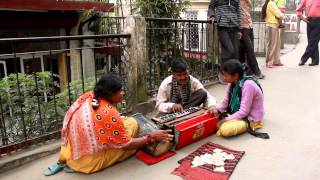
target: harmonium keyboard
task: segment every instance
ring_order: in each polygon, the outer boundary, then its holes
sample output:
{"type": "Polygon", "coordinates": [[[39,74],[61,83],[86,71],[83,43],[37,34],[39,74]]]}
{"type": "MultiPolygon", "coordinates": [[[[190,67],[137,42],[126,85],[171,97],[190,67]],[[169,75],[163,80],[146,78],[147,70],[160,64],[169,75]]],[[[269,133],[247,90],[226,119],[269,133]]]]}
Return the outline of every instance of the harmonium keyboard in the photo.
{"type": "Polygon", "coordinates": [[[175,149],[179,149],[187,145],[197,141],[215,133],[217,129],[218,119],[212,116],[212,115],[208,110],[198,107],[190,107],[192,108],[185,109],[181,112],[166,114],[162,116],[152,118],[153,122],[161,129],[167,129],[169,128],[173,130],[174,138],[175,149]]]}

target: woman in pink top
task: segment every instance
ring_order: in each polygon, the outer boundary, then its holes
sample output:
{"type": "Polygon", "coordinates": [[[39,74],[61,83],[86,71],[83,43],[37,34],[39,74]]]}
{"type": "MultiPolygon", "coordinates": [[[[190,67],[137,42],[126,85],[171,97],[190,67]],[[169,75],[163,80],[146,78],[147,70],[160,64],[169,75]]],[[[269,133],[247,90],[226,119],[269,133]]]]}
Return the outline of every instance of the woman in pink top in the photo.
{"type": "Polygon", "coordinates": [[[244,76],[244,73],[247,68],[246,64],[242,64],[237,60],[229,60],[223,64],[221,69],[224,76],[224,80],[228,85],[226,94],[223,100],[217,107],[218,111],[222,114],[228,114],[228,116],[221,118],[217,135],[227,137],[237,135],[247,131],[248,130],[253,131],[257,129],[262,127],[262,122],[264,114],[264,102],[263,93],[261,87],[255,78],[251,76],[244,76]]]}

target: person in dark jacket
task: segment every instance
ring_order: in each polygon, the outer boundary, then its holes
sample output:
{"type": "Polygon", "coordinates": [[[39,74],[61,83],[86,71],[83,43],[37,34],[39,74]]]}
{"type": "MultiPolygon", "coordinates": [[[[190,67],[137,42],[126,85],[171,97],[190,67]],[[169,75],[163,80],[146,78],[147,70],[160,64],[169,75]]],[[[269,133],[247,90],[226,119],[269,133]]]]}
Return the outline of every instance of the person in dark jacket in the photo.
{"type": "Polygon", "coordinates": [[[211,0],[209,4],[208,11],[208,18],[213,22],[211,23],[217,22],[219,40],[221,47],[221,56],[222,62],[226,61],[229,59],[238,59],[238,41],[241,37],[240,26],[240,0],[211,0]]]}

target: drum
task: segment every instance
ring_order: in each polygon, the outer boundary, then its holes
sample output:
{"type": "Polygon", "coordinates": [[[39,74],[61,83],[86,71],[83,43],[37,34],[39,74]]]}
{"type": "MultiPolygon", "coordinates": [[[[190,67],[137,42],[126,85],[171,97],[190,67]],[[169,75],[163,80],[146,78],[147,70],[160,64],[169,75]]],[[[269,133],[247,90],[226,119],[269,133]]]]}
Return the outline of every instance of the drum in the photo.
{"type": "MultiPolygon", "coordinates": [[[[148,119],[140,113],[136,113],[131,117],[135,118],[138,124],[139,128],[139,132],[138,137],[142,137],[159,130],[159,128],[155,123],[148,119]]],[[[158,156],[163,154],[167,152],[172,148],[173,144],[170,142],[156,142],[156,143],[148,145],[141,149],[145,152],[153,156],[158,156]]]]}

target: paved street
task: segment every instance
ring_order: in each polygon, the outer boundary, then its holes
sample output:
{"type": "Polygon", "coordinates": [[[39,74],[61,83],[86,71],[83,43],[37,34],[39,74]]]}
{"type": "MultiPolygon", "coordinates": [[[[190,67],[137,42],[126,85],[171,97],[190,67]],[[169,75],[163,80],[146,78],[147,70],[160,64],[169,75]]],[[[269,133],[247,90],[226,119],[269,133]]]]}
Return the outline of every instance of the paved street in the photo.
{"type": "MultiPolygon", "coordinates": [[[[317,170],[320,166],[320,102],[320,66],[309,67],[308,65],[301,67],[297,65],[306,45],[306,36],[304,26],[302,26],[302,32],[299,43],[294,50],[284,54],[281,58],[285,66],[268,69],[264,67],[264,58],[260,58],[259,62],[267,78],[261,81],[264,90],[266,114],[265,119],[265,125],[262,131],[270,133],[271,139],[267,140],[256,138],[246,133],[238,137],[226,139],[218,137],[211,136],[201,141],[188,146],[178,151],[176,155],[164,161],[154,165],[148,166],[134,158],[134,157],[122,163],[116,165],[101,172],[90,175],[86,175],[78,173],[69,174],[62,172],[50,177],[46,177],[42,175],[43,170],[58,159],[58,154],[51,155],[36,161],[29,163],[0,175],[0,180],[52,180],[56,179],[63,180],[83,180],[87,179],[94,180],[138,180],[145,179],[156,180],[164,179],[177,180],[182,178],[170,174],[171,171],[178,166],[177,161],[196,149],[207,141],[211,141],[236,150],[242,150],[246,152],[231,176],[231,180],[316,180],[320,179],[320,171],[317,170]]],[[[225,85],[215,85],[208,90],[220,101],[223,97],[225,89],[225,85]]]]}

